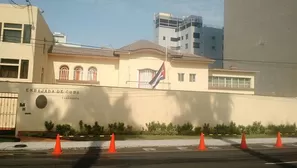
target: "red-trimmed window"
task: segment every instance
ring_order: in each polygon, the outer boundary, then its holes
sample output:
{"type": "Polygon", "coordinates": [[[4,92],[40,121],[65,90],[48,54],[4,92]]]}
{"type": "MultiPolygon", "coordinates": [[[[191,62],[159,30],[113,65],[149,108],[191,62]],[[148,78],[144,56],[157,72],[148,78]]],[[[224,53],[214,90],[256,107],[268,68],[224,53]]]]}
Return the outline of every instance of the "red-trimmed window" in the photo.
{"type": "Polygon", "coordinates": [[[91,81],[97,81],[97,69],[94,67],[90,67],[88,70],[88,80],[91,81]]]}
{"type": "Polygon", "coordinates": [[[74,80],[83,80],[83,68],[79,66],[78,66],[74,68],[74,80]]]}
{"type": "Polygon", "coordinates": [[[59,70],[59,80],[69,80],[69,67],[65,65],[62,65],[59,70]]]}

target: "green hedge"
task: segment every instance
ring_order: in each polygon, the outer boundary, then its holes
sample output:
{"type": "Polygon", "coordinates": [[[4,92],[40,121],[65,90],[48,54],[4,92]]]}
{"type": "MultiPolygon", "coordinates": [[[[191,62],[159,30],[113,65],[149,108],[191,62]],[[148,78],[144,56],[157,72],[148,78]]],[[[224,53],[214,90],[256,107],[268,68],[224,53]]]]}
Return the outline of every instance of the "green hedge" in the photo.
{"type": "Polygon", "coordinates": [[[231,135],[239,135],[243,132],[254,135],[259,134],[275,134],[279,132],[292,134],[297,132],[296,124],[278,125],[271,125],[265,126],[260,123],[262,122],[255,122],[251,125],[246,126],[240,125],[237,126],[233,121],[228,124],[218,124],[212,128],[207,122],[201,126],[194,127],[190,122],[180,125],[168,124],[157,122],[151,122],[146,124],[146,128],[142,128],[142,130],[138,130],[134,129],[131,125],[126,125],[121,122],[117,122],[109,124],[107,128],[100,126],[97,121],[92,125],[84,124],[83,121],[79,121],[79,130],[74,130],[69,124],[65,124],[59,125],[54,126],[54,123],[50,121],[46,121],[45,126],[48,131],[54,130],[61,135],[67,136],[70,135],[93,135],[110,134],[112,133],[126,135],[134,135],[138,134],[153,135],[198,135],[202,132],[206,135],[212,134],[215,135],[221,134],[224,135],[228,134],[231,135]]]}

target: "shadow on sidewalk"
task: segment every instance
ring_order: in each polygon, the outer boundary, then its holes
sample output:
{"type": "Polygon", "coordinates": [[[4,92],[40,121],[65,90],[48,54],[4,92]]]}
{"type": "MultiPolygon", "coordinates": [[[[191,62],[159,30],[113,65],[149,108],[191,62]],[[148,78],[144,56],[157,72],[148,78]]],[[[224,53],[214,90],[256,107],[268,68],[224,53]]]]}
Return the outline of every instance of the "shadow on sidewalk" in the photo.
{"type": "MultiPolygon", "coordinates": [[[[283,162],[282,160],[275,158],[272,157],[268,155],[266,155],[260,152],[255,151],[249,148],[247,149],[242,149],[240,148],[240,144],[231,140],[222,138],[223,137],[218,137],[214,139],[218,139],[230,144],[231,144],[231,146],[241,150],[242,151],[250,155],[258,158],[265,161],[270,163],[274,163],[283,162]]],[[[297,166],[287,163],[283,163],[285,164],[279,164],[275,165],[283,168],[297,168],[297,166]]]]}

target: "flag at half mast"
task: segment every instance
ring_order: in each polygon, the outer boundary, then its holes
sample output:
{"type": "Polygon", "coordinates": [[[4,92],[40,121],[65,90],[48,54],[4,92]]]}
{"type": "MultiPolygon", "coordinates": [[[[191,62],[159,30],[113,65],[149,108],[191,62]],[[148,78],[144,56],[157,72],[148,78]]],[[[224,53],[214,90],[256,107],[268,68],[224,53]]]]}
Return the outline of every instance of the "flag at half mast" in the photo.
{"type": "Polygon", "coordinates": [[[149,83],[151,86],[152,84],[153,89],[158,85],[160,81],[165,79],[165,66],[164,61],[162,65],[156,74],[149,83]]]}

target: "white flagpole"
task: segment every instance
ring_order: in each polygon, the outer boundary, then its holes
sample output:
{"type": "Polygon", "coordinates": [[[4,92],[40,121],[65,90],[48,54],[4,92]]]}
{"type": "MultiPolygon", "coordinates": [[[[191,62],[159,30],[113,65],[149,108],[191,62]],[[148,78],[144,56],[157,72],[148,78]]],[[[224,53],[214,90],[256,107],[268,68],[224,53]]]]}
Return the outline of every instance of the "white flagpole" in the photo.
{"type": "Polygon", "coordinates": [[[168,59],[168,46],[167,42],[168,38],[166,36],[166,42],[165,40],[166,44],[165,47],[166,45],[165,52],[165,78],[167,79],[167,83],[168,87],[167,89],[169,89],[169,77],[167,69],[167,67],[168,63],[167,65],[168,59]]]}
{"type": "MultiPolygon", "coordinates": [[[[165,62],[167,62],[168,49],[167,38],[166,36],[166,40],[165,43],[166,41],[165,47],[166,45],[165,52],[165,62]]],[[[165,69],[166,71],[166,66],[165,69]]]]}

